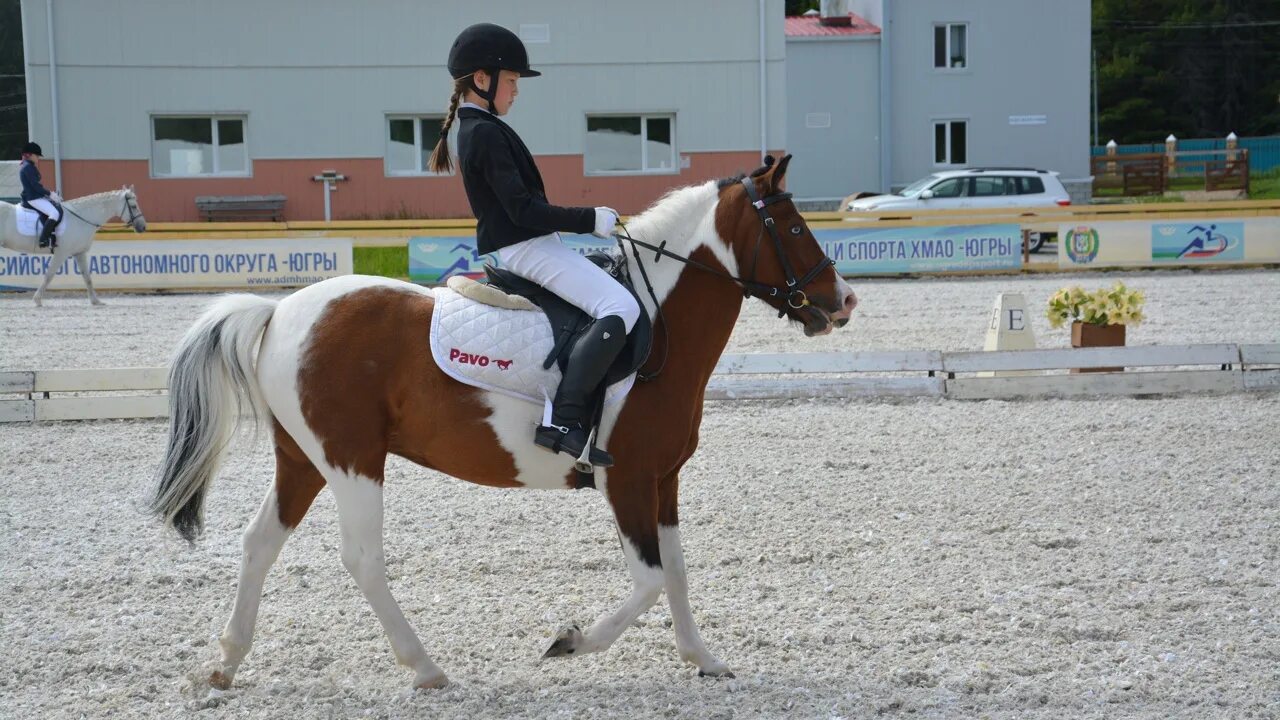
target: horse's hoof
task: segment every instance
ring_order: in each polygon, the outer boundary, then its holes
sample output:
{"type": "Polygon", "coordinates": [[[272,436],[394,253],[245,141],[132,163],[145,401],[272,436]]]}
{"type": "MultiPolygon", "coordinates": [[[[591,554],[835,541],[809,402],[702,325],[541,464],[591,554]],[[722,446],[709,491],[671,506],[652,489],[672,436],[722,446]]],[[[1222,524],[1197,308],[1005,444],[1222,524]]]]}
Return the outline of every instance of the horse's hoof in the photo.
{"type": "Polygon", "coordinates": [[[551,645],[542,655],[542,659],[558,657],[565,657],[575,654],[583,642],[584,637],[577,625],[570,625],[560,631],[551,645]]]}
{"type": "Polygon", "coordinates": [[[217,670],[211,673],[209,680],[209,685],[214,688],[220,690],[228,690],[232,684],[232,679],[224,674],[221,670],[217,670]]]}
{"type": "Polygon", "coordinates": [[[432,690],[443,689],[449,686],[451,683],[447,676],[443,673],[439,673],[420,680],[416,681],[414,687],[421,690],[432,690]]]}
{"type": "Polygon", "coordinates": [[[709,677],[719,679],[733,679],[737,677],[732,671],[725,666],[722,665],[718,666],[713,666],[705,670],[700,669],[698,673],[699,677],[709,677]]]}

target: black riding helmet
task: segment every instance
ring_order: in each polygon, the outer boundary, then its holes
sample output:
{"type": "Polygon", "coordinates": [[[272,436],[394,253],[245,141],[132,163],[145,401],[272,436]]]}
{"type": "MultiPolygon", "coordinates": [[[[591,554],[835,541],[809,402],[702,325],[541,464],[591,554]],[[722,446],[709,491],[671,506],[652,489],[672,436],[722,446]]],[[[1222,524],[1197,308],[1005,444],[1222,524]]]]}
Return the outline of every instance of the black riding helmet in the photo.
{"type": "Polygon", "coordinates": [[[454,41],[448,57],[448,70],[455,80],[470,76],[478,70],[485,70],[492,78],[489,89],[485,92],[476,86],[472,76],[469,80],[472,89],[489,102],[491,112],[495,110],[493,103],[500,69],[518,73],[522,77],[536,77],[542,74],[530,68],[526,48],[518,36],[506,28],[490,23],[479,23],[464,29],[454,41]]]}
{"type": "Polygon", "coordinates": [[[43,157],[44,154],[41,147],[36,142],[28,142],[23,147],[21,151],[22,154],[32,154],[43,157]]]}

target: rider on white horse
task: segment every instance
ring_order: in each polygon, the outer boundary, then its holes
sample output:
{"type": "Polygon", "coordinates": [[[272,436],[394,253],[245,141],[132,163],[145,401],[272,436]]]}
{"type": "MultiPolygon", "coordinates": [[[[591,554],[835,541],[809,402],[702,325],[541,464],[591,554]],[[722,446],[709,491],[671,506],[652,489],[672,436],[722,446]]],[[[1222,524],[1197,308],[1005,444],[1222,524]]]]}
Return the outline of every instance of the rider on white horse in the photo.
{"type": "Polygon", "coordinates": [[[38,168],[38,163],[43,153],[42,148],[34,142],[29,142],[22,148],[19,174],[22,186],[21,198],[23,206],[40,214],[44,218],[43,231],[38,242],[41,248],[50,247],[54,242],[53,235],[63,216],[60,204],[62,198],[42,186],[42,178],[38,168]]]}

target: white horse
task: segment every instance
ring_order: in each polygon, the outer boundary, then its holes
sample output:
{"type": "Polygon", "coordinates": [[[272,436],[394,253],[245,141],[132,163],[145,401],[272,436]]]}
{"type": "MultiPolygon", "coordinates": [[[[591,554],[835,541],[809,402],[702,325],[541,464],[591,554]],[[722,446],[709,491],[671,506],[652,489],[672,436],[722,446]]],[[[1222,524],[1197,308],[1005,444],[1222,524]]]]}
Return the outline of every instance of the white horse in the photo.
{"type": "MultiPolygon", "coordinates": [[[[57,233],[57,244],[43,281],[34,296],[35,305],[41,306],[44,292],[59,269],[70,256],[76,258],[92,304],[102,305],[93,287],[89,270],[88,253],[97,230],[110,219],[119,217],[137,232],[145,232],[146,222],[132,186],[125,186],[120,189],[69,200],[63,203],[63,221],[57,233]]],[[[0,246],[18,252],[32,254],[44,254],[49,251],[38,247],[38,235],[22,234],[17,226],[18,206],[0,202],[0,246]]]]}

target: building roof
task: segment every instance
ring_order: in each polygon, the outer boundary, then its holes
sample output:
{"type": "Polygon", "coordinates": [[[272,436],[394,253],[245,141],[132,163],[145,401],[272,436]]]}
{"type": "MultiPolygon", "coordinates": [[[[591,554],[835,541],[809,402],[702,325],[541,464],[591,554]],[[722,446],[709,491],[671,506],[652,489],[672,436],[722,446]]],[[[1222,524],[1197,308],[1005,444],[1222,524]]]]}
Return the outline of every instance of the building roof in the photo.
{"type": "Polygon", "coordinates": [[[853,13],[848,13],[852,20],[852,26],[829,26],[820,24],[820,19],[817,15],[809,16],[791,16],[785,18],[785,37],[818,37],[863,36],[880,34],[881,29],[863,18],[853,13]]]}

